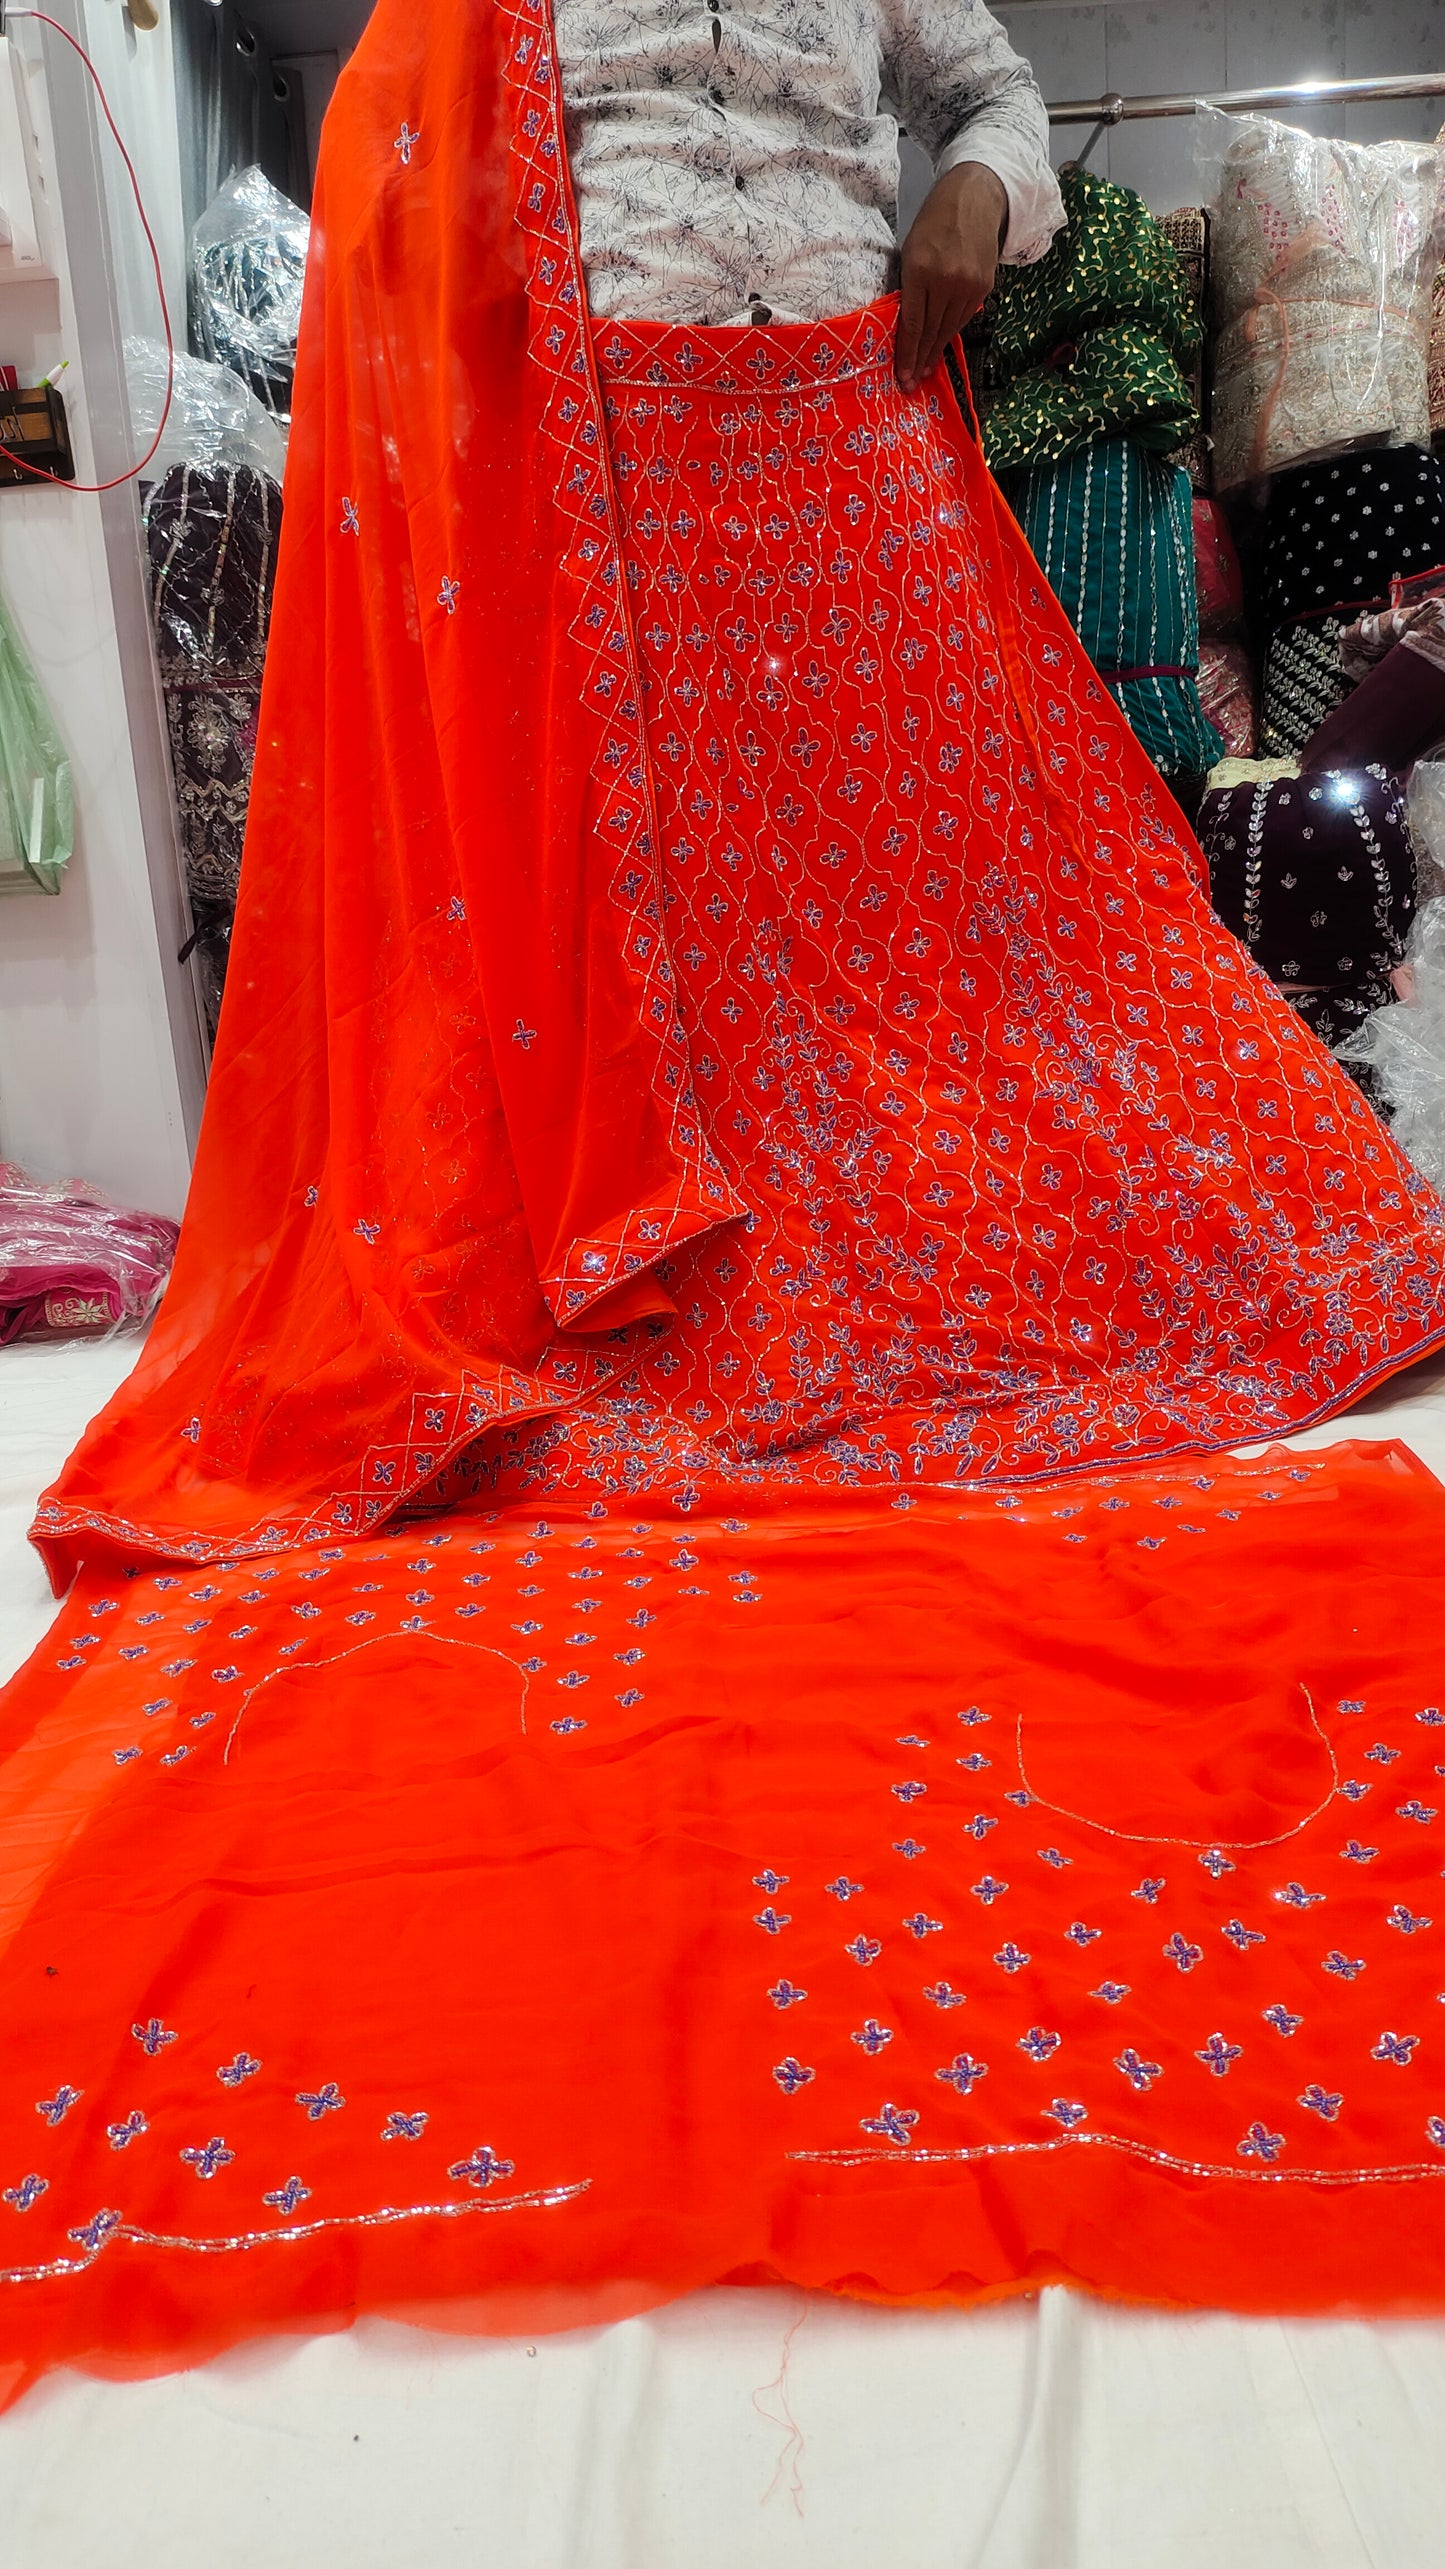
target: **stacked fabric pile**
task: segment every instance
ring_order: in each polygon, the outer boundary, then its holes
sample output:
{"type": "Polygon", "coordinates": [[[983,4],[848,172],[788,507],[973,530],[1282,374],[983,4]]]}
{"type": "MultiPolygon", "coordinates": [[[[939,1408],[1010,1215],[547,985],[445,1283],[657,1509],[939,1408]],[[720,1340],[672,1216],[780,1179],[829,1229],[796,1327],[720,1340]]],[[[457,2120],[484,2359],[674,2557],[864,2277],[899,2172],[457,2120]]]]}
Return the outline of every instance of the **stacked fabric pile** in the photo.
{"type": "MultiPolygon", "coordinates": [[[[1219,913],[1327,1042],[1342,1042],[1388,999],[1415,909],[1415,857],[1405,819],[1404,778],[1445,726],[1445,606],[1427,602],[1445,578],[1445,473],[1431,448],[1431,301],[1442,249],[1438,151],[1416,144],[1351,145],[1312,137],[1267,119],[1202,113],[1198,125],[1200,171],[1211,199],[1211,500],[1196,504],[1196,571],[1208,639],[1200,690],[1237,760],[1261,760],[1216,771],[1197,815],[1219,913]],[[1423,580],[1425,596],[1395,609],[1411,579],[1423,580]],[[1245,577],[1234,577],[1238,535],[1245,577]]],[[[1434,395],[1445,412],[1445,369],[1436,368],[1434,395]]]]}
{"type": "Polygon", "coordinates": [[[1355,684],[1342,656],[1342,638],[1362,613],[1389,605],[1392,579],[1445,564],[1445,470],[1436,455],[1414,445],[1346,454],[1281,475],[1268,494],[1259,596],[1263,633],[1261,750],[1271,756],[1299,755],[1355,684]]]}
{"type": "Polygon", "coordinates": [[[1198,364],[1202,335],[1189,278],[1162,228],[1137,195],[1081,169],[1060,174],[1068,225],[1036,265],[1007,271],[991,305],[984,446],[1035,554],[1092,660],[1148,753],[1171,782],[1201,777],[1220,755],[1222,740],[1201,710],[1197,682],[1199,644],[1189,470],[1174,458],[1199,432],[1198,398],[1189,377],[1198,364]]]}
{"type": "Polygon", "coordinates": [[[1367,147],[1313,137],[1270,119],[1200,112],[1199,169],[1211,193],[1212,453],[1214,495],[1262,508],[1252,603],[1262,665],[1260,749],[1267,756],[1298,755],[1353,684],[1341,658],[1340,637],[1360,612],[1388,604],[1391,578],[1445,562],[1445,481],[1430,449],[1432,297],[1445,239],[1440,198],[1441,156],[1433,146],[1391,142],[1367,147]]]}
{"type": "Polygon", "coordinates": [[[149,494],[145,511],[154,625],[167,720],[181,844],[205,1013],[212,1036],[216,1031],[237,901],[282,513],[281,486],[265,473],[243,465],[173,466],[149,494]]]}
{"type": "Polygon", "coordinates": [[[988,460],[1081,640],[1150,755],[1196,815],[1219,913],[1327,1042],[1345,1041],[1388,999],[1415,908],[1415,854],[1403,811],[1409,767],[1445,737],[1445,454],[1445,289],[1445,155],[1438,146],[1322,141],[1272,121],[1200,112],[1197,157],[1207,204],[1155,219],[1135,194],[1075,167],[1060,173],[1068,225],[1036,266],[1007,271],[967,344],[988,460]]]}
{"type": "Polygon", "coordinates": [[[1202,109],[1197,126],[1200,162],[1213,187],[1212,290],[1214,333],[1214,485],[1222,494],[1287,469],[1369,445],[1426,445],[1430,432],[1427,372],[1433,280],[1439,260],[1436,150],[1404,142],[1362,146],[1314,137],[1264,117],[1235,118],[1202,109]]]}

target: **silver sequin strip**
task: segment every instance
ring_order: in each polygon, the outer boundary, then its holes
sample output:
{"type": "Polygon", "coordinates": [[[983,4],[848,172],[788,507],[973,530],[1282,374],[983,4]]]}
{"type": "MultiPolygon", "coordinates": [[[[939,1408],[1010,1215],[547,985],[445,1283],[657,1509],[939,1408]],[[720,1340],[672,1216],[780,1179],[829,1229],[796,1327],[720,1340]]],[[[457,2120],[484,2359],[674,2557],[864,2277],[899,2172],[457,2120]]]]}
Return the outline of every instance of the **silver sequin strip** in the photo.
{"type": "Polygon", "coordinates": [[[381,2227],[423,2218],[456,2219],[474,2215],[554,2208],[576,2199],[591,2188],[591,2179],[572,2184],[495,2199],[381,2208],[369,2214],[340,2216],[210,2239],[152,2232],[121,2222],[95,2250],[35,2266],[0,2269],[0,2283],[20,2284],[83,2273],[115,2242],[208,2255],[231,2254],[260,2247],[293,2244],[332,2232],[361,2227],[381,2227]]]}

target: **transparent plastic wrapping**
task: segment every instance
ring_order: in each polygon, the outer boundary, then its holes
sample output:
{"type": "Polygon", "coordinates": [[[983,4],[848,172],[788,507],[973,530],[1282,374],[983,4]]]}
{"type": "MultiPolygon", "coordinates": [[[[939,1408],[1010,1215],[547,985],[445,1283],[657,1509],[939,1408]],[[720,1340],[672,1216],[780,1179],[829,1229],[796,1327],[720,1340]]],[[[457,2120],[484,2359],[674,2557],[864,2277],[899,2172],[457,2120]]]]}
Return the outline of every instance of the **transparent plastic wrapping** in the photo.
{"type": "Polygon", "coordinates": [[[5,608],[0,601],[0,894],[32,892],[57,895],[73,846],[73,792],[70,766],[33,668],[5,608]]]}
{"type": "Polygon", "coordinates": [[[194,326],[204,354],[239,376],[283,429],[289,429],[297,339],[310,228],[306,214],[276,189],[257,166],[230,177],[193,227],[190,246],[194,326]]]}
{"type": "Polygon", "coordinates": [[[1428,361],[1433,284],[1441,256],[1440,154],[1434,145],[1399,142],[1365,146],[1317,138],[1268,118],[1201,109],[1196,118],[1196,156],[1201,187],[1212,207],[1211,300],[1215,338],[1212,424],[1216,491],[1361,445],[1429,443],[1428,361]]]}
{"type": "MultiPolygon", "coordinates": [[[[176,352],[171,406],[162,442],[147,469],[147,481],[157,481],[174,466],[250,468],[280,481],[286,463],[286,434],[246,384],[225,366],[176,352]]],[[[125,341],[124,356],[133,429],[144,451],[160,426],[167,384],[167,353],[163,343],[133,336],[125,341]]]]}
{"type": "Polygon", "coordinates": [[[1416,860],[1419,896],[1422,906],[1445,894],[1445,761],[1420,760],[1412,770],[1407,789],[1406,818],[1416,860]]]}
{"type": "Polygon", "coordinates": [[[1369,1069],[1374,1093],[1390,1116],[1394,1138],[1423,1176],[1438,1189],[1445,1189],[1445,897],[1435,897],[1420,909],[1407,944],[1405,959],[1393,977],[1398,997],[1374,1014],[1339,1048],[1341,1059],[1369,1069]]]}
{"type": "Polygon", "coordinates": [[[218,1020],[239,882],[282,512],[280,484],[270,476],[245,467],[181,465],[168,472],[147,497],[145,522],[158,659],[165,701],[180,832],[205,1013],[213,1033],[218,1020]]]}
{"type": "Polygon", "coordinates": [[[1200,644],[1197,680],[1200,703],[1206,719],[1220,735],[1228,757],[1244,760],[1253,757],[1258,733],[1253,667],[1246,646],[1239,641],[1211,640],[1200,644]]]}
{"type": "Polygon", "coordinates": [[[43,1183],[14,1165],[0,1161],[0,1346],[39,1339],[53,1343],[110,1336],[144,1324],[158,1303],[173,1261],[178,1225],[164,1217],[124,1210],[81,1182],[43,1183]]]}

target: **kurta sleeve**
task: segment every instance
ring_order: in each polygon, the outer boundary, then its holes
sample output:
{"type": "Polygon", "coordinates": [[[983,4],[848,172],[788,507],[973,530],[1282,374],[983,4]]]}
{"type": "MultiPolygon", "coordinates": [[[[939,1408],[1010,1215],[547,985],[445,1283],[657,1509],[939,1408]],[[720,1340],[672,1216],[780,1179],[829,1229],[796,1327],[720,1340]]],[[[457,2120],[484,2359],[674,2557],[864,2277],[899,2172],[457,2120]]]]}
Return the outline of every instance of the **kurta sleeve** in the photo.
{"type": "Polygon", "coordinates": [[[938,176],[967,160],[991,168],[1005,187],[1010,215],[1001,256],[1010,263],[1028,263],[1042,256],[1064,221],[1062,201],[1048,157],[1048,127],[1045,106],[1028,64],[1013,49],[1003,29],[980,0],[884,0],[884,87],[909,135],[932,158],[938,176]]]}

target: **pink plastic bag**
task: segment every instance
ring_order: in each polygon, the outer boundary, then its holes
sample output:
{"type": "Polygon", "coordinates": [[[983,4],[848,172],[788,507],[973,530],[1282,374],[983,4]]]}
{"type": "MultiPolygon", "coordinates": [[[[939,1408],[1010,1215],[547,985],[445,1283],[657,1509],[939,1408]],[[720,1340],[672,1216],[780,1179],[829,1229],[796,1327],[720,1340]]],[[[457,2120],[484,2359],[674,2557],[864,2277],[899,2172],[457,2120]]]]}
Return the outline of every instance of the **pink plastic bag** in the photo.
{"type": "Polygon", "coordinates": [[[178,1225],[163,1217],[126,1211],[78,1181],[44,1185],[12,1164],[0,1162],[0,1346],[27,1340],[101,1337],[144,1323],[156,1306],[168,1276],[178,1235],[178,1225]]]}

